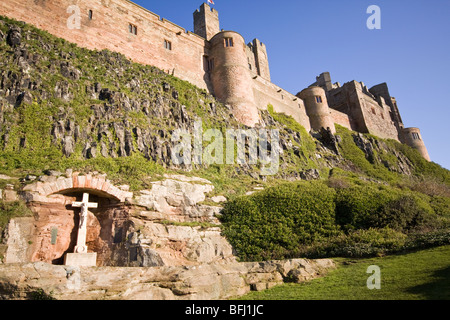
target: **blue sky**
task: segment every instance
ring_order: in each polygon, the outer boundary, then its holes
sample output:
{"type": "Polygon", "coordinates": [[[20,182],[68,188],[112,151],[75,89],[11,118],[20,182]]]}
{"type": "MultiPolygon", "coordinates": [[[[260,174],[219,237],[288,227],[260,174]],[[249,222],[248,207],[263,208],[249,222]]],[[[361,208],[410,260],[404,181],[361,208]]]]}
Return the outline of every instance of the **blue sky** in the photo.
{"type": "MultiPolygon", "coordinates": [[[[353,80],[362,81],[369,87],[387,81],[391,95],[396,98],[405,126],[420,128],[432,160],[450,170],[450,100],[448,96],[450,83],[450,0],[371,0],[269,1],[215,0],[214,8],[218,10],[222,29],[238,31],[249,42],[256,37],[267,45],[272,82],[294,94],[313,83],[316,76],[325,71],[331,72],[332,82],[344,83],[353,80]],[[369,30],[365,23],[370,16],[366,11],[371,4],[381,8],[381,30],[369,30]]],[[[193,30],[193,13],[201,4],[202,0],[172,0],[168,1],[134,0],[141,6],[189,30],[193,30]]]]}

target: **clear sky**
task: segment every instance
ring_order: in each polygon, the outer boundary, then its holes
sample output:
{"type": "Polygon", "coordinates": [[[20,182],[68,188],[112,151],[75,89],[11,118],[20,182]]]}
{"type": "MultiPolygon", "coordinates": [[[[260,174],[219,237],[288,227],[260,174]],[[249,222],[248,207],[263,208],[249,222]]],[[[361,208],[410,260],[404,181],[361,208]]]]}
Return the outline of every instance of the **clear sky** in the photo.
{"type": "MultiPolygon", "coordinates": [[[[364,82],[369,88],[384,81],[388,84],[391,95],[396,98],[405,126],[420,128],[432,160],[450,170],[450,16],[450,0],[317,0],[313,1],[235,0],[214,0],[214,8],[218,10],[222,29],[237,31],[249,42],[257,38],[267,45],[272,82],[294,94],[313,83],[316,76],[325,71],[331,72],[332,82],[344,83],[353,80],[364,82]],[[368,30],[366,23],[370,15],[365,12],[370,5],[378,5],[381,10],[381,30],[368,30]]],[[[190,31],[193,31],[193,13],[205,0],[134,0],[134,2],[190,31]]]]}

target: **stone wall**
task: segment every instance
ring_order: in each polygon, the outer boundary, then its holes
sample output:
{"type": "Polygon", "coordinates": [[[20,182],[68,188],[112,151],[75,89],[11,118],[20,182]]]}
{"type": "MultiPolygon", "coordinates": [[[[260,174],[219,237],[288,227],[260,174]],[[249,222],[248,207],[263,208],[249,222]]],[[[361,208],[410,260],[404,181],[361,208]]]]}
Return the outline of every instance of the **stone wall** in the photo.
{"type": "Polygon", "coordinates": [[[331,116],[335,124],[338,124],[350,130],[352,130],[352,127],[350,117],[346,114],[342,112],[340,112],[331,108],[329,110],[331,114],[331,116]]]}
{"type": "Polygon", "coordinates": [[[359,98],[360,104],[368,132],[374,135],[384,139],[393,139],[399,141],[399,133],[397,128],[391,117],[391,108],[386,104],[382,98],[380,102],[378,102],[372,97],[362,90],[366,89],[364,87],[360,92],[357,87],[359,98]]]}
{"type": "Polygon", "coordinates": [[[419,152],[427,161],[431,161],[430,157],[424,142],[419,128],[404,128],[402,131],[402,142],[418,150],[419,152]]]}
{"type": "Polygon", "coordinates": [[[260,120],[252,89],[251,72],[248,65],[248,57],[245,40],[239,33],[232,31],[222,31],[214,36],[209,43],[211,47],[210,52],[214,60],[214,67],[211,72],[211,79],[215,95],[218,100],[231,106],[234,117],[240,122],[248,126],[253,127],[260,120]]]}
{"type": "Polygon", "coordinates": [[[376,99],[362,83],[355,81],[351,81],[340,87],[335,88],[327,92],[327,96],[330,108],[347,115],[349,119],[348,123],[342,115],[333,111],[332,112],[336,119],[336,123],[343,125],[348,128],[348,124],[352,130],[363,133],[370,133],[384,139],[392,139],[399,140],[399,133],[396,124],[392,121],[391,112],[391,108],[386,104],[382,98],[376,99]]]}
{"type": "Polygon", "coordinates": [[[201,37],[165,19],[129,1],[123,0],[106,0],[102,1],[86,0],[82,1],[68,0],[36,1],[14,0],[0,1],[0,14],[9,17],[32,24],[57,36],[86,48],[99,50],[106,49],[121,53],[136,62],[155,66],[202,88],[207,89],[207,79],[203,64],[203,57],[208,48],[208,43],[201,37]],[[67,12],[68,6],[77,5],[81,12],[81,29],[69,29],[67,23],[73,12],[67,12]],[[137,27],[137,35],[129,32],[129,23],[137,27]],[[171,41],[171,51],[164,47],[165,41],[171,41]],[[89,20],[89,10],[93,10],[92,20],[89,20]]]}
{"type": "Polygon", "coordinates": [[[282,113],[291,116],[305,128],[309,132],[311,128],[309,117],[307,116],[305,106],[303,100],[277,86],[261,77],[258,76],[253,78],[253,91],[256,104],[260,110],[266,110],[268,105],[271,104],[274,108],[274,112],[282,113]]]}
{"type": "Polygon", "coordinates": [[[56,266],[40,262],[27,264],[10,264],[0,265],[0,299],[32,299],[36,296],[62,300],[213,300],[227,299],[243,295],[253,290],[258,291],[267,289],[285,282],[292,282],[301,283],[325,275],[327,271],[335,267],[334,261],[328,259],[316,260],[296,259],[296,260],[244,263],[214,264],[186,267],[121,268],[101,267],[84,267],[56,266]]]}

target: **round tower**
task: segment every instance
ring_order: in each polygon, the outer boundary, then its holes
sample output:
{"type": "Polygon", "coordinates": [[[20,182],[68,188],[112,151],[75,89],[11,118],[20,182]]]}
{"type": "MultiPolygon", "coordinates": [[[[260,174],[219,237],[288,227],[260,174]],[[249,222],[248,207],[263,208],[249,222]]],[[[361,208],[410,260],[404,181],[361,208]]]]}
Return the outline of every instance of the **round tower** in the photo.
{"type": "Polygon", "coordinates": [[[426,147],[422,138],[422,136],[419,128],[404,128],[402,132],[403,134],[403,142],[413,148],[417,149],[420,153],[427,161],[431,161],[431,160],[426,147]]]}
{"type": "Polygon", "coordinates": [[[252,127],[259,122],[259,114],[255,102],[253,92],[252,79],[248,65],[248,58],[245,50],[246,46],[244,38],[238,33],[231,31],[222,31],[214,36],[210,41],[211,45],[210,54],[209,58],[210,62],[211,80],[215,96],[220,101],[231,106],[234,115],[238,121],[248,126],[252,127]]]}
{"type": "Polygon", "coordinates": [[[316,131],[320,131],[323,127],[325,129],[329,128],[334,135],[336,132],[334,121],[330,113],[327,100],[325,91],[323,88],[316,86],[312,86],[301,91],[297,96],[304,101],[306,112],[310,120],[311,128],[316,131]]]}

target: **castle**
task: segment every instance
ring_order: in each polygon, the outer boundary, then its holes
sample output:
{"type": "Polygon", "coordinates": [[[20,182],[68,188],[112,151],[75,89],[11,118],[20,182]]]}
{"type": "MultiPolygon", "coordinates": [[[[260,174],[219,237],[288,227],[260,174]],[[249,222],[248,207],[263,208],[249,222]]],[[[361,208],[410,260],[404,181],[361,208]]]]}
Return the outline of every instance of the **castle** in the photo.
{"type": "Polygon", "coordinates": [[[258,38],[247,44],[244,38],[237,32],[220,29],[218,12],[205,3],[194,13],[194,32],[187,31],[183,28],[128,0],[33,0],[3,0],[0,4],[0,15],[27,22],[56,36],[90,49],[107,49],[121,53],[136,62],[155,66],[210,92],[221,102],[230,106],[236,119],[250,128],[260,121],[259,110],[266,110],[269,104],[278,112],[290,115],[308,131],[329,128],[335,134],[335,123],[361,133],[369,133],[383,138],[397,140],[418,150],[426,160],[431,161],[418,128],[404,128],[395,98],[391,97],[387,86],[384,82],[369,89],[362,82],[352,81],[344,84],[332,83],[330,73],[322,73],[311,86],[294,95],[272,83],[266,46],[258,38]],[[68,24],[71,20],[78,22],[73,28],[68,24]]]}

